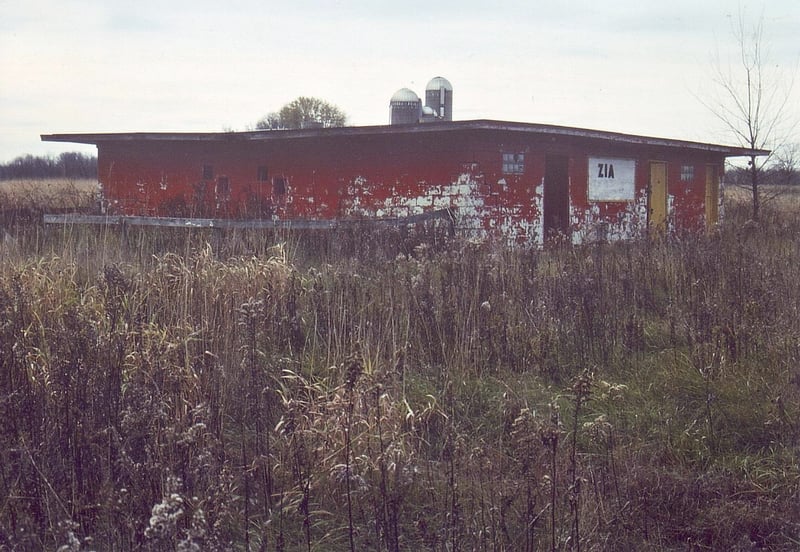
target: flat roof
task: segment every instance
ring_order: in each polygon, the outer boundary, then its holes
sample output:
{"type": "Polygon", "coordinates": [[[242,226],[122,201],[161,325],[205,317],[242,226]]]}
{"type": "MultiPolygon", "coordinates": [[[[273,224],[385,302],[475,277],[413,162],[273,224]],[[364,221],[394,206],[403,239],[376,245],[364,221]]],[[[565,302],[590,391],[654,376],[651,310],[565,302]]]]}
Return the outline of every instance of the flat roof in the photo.
{"type": "Polygon", "coordinates": [[[481,119],[461,121],[442,121],[412,124],[369,126],[356,126],[287,130],[264,130],[237,132],[148,132],[41,134],[42,141],[80,143],[97,145],[103,143],[145,141],[226,141],[260,141],[325,137],[352,136],[395,135],[418,133],[437,133],[467,130],[503,131],[530,134],[581,138],[646,146],[692,149],[720,153],[727,157],[768,155],[771,151],[707,143],[654,137],[555,125],[501,121],[481,119]]]}

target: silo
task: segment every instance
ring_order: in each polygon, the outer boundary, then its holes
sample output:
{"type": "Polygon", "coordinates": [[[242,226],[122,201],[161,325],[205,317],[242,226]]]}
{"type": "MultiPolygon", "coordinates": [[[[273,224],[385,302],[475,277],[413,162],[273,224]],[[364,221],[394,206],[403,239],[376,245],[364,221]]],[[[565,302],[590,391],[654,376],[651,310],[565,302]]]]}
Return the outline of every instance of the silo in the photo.
{"type": "Polygon", "coordinates": [[[451,83],[443,77],[438,76],[432,79],[426,86],[425,99],[425,105],[432,108],[436,112],[438,119],[446,121],[452,121],[452,101],[453,89],[451,83]]]}
{"type": "Polygon", "coordinates": [[[395,93],[390,100],[391,120],[391,125],[404,124],[414,124],[419,122],[421,115],[422,107],[420,98],[411,90],[407,88],[402,88],[395,93]]]}

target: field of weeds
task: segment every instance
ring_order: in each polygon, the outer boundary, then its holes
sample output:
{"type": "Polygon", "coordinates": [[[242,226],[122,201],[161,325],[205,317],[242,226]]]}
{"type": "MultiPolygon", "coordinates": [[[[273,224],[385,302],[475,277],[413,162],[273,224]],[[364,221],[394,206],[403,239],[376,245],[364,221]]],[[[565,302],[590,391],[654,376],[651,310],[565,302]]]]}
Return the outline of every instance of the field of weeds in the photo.
{"type": "Polygon", "coordinates": [[[96,209],[99,187],[98,180],[62,178],[64,179],[28,179],[0,180],[0,230],[9,230],[21,225],[28,225],[40,221],[43,213],[74,212],[72,211],[90,212],[96,209]]]}
{"type": "Polygon", "coordinates": [[[92,205],[96,198],[99,188],[98,181],[89,179],[65,179],[32,179],[0,180],[0,196],[3,208],[7,209],[15,207],[20,208],[35,208],[43,210],[53,209],[58,210],[83,210],[92,205]]]}
{"type": "Polygon", "coordinates": [[[718,550],[796,550],[800,545],[800,257],[800,197],[790,193],[764,205],[761,223],[747,222],[747,201],[730,196],[723,225],[708,235],[687,235],[664,241],[522,251],[431,235],[422,240],[390,232],[303,236],[140,231],[123,235],[113,228],[18,229],[1,244],[0,289],[0,549],[7,550],[718,550]]]}

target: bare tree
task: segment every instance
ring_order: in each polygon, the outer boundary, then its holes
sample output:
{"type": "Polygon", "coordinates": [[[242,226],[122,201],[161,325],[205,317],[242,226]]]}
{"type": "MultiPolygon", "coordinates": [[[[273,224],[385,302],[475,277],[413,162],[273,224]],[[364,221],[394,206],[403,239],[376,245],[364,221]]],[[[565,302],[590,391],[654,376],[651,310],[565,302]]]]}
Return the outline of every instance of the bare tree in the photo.
{"type": "Polygon", "coordinates": [[[321,128],[340,127],[345,125],[347,117],[343,111],[336,106],[318,98],[301,96],[286,105],[277,113],[271,113],[259,120],[256,124],[256,130],[274,130],[308,128],[321,128]]]}
{"type": "Polygon", "coordinates": [[[277,112],[272,112],[267,115],[261,118],[256,124],[255,128],[258,130],[280,130],[286,128],[282,126],[280,114],[277,112]]]}
{"type": "Polygon", "coordinates": [[[741,146],[749,150],[748,185],[752,195],[752,218],[758,221],[761,204],[760,194],[761,174],[771,158],[769,150],[775,150],[787,141],[796,124],[790,121],[788,105],[795,73],[786,74],[776,65],[770,61],[764,38],[763,15],[753,22],[741,10],[732,30],[736,42],[738,59],[736,63],[722,62],[718,54],[714,64],[715,81],[718,87],[718,97],[711,101],[701,100],[732,134],[741,146]]]}
{"type": "Polygon", "coordinates": [[[776,176],[776,182],[781,185],[785,186],[800,185],[800,144],[796,143],[787,143],[775,151],[774,156],[773,170],[776,176]]]}

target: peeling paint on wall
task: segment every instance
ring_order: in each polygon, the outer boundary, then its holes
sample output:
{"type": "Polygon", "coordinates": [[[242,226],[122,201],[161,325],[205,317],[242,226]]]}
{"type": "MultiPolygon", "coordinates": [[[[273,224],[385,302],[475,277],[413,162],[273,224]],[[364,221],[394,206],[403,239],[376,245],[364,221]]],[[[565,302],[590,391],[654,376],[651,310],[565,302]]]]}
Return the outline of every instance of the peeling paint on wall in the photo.
{"type": "MultiPolygon", "coordinates": [[[[346,187],[346,197],[342,199],[342,216],[349,218],[402,218],[436,210],[451,209],[456,218],[455,228],[460,235],[470,238],[485,239],[491,237],[498,237],[509,244],[522,243],[536,243],[541,237],[541,196],[533,196],[527,204],[513,204],[496,200],[494,205],[489,205],[488,197],[501,196],[499,192],[487,193],[487,186],[482,175],[464,171],[447,184],[431,185],[419,181],[418,194],[412,195],[405,193],[394,186],[387,192],[387,187],[382,182],[372,182],[362,176],[355,177],[346,187]]],[[[498,183],[498,187],[507,185],[502,178],[498,183]]]]}
{"type": "Polygon", "coordinates": [[[647,227],[647,190],[641,189],[635,201],[625,203],[624,208],[618,211],[613,216],[603,215],[601,203],[591,203],[588,209],[571,205],[570,210],[571,215],[572,241],[575,245],[600,241],[612,242],[639,238],[645,234],[647,227]]]}
{"type": "Polygon", "coordinates": [[[480,190],[480,182],[467,172],[458,176],[456,180],[447,185],[435,186],[419,186],[424,192],[418,195],[407,195],[400,192],[394,186],[386,196],[385,186],[381,182],[374,183],[361,176],[355,177],[347,187],[347,196],[343,201],[342,215],[349,218],[369,217],[400,218],[421,214],[427,211],[450,208],[456,210],[457,220],[457,229],[472,234],[481,231],[481,221],[489,214],[480,190]],[[381,190],[383,199],[377,198],[376,189],[381,190]]]}

